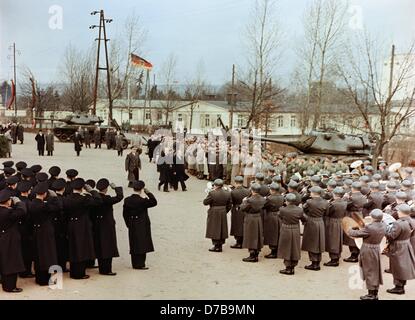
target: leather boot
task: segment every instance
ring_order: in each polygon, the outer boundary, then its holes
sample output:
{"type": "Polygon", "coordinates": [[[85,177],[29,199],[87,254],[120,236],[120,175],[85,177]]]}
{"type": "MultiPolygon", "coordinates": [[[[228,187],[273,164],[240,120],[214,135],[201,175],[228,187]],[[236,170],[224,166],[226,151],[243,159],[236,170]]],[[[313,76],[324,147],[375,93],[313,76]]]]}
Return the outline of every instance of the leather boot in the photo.
{"type": "Polygon", "coordinates": [[[230,248],[235,249],[242,249],[242,244],[238,243],[234,243],[236,244],[230,246],[230,248]]]}
{"type": "Polygon", "coordinates": [[[250,256],[241,260],[244,262],[249,262],[253,263],[258,262],[258,258],[255,254],[254,252],[250,252],[250,256]]]}
{"type": "Polygon", "coordinates": [[[377,297],[378,290],[368,290],[368,294],[364,296],[361,296],[360,299],[363,300],[378,300],[378,295],[377,297]]]}
{"type": "Polygon", "coordinates": [[[216,245],[210,249],[208,250],[211,252],[222,252],[222,246],[220,245],[216,245]]]}
{"type": "Polygon", "coordinates": [[[323,264],[325,266],[334,267],[338,267],[339,265],[339,260],[337,259],[333,259],[328,262],[323,264]]]}
{"type": "Polygon", "coordinates": [[[271,249],[271,253],[267,255],[265,255],[265,258],[268,259],[277,259],[277,249],[271,249]]]}
{"type": "Polygon", "coordinates": [[[401,295],[406,293],[405,292],[405,291],[403,286],[396,286],[392,289],[388,289],[386,290],[388,293],[401,295]]]}
{"type": "Polygon", "coordinates": [[[355,263],[358,262],[358,258],[354,255],[352,255],[348,258],[342,260],[345,262],[355,263]]]}
{"type": "Polygon", "coordinates": [[[305,266],[305,269],[315,271],[319,271],[320,269],[320,262],[312,261],[311,265],[305,266]]]}
{"type": "Polygon", "coordinates": [[[286,269],[282,270],[279,271],[279,273],[286,275],[294,275],[294,268],[292,267],[286,267],[286,269]]]}

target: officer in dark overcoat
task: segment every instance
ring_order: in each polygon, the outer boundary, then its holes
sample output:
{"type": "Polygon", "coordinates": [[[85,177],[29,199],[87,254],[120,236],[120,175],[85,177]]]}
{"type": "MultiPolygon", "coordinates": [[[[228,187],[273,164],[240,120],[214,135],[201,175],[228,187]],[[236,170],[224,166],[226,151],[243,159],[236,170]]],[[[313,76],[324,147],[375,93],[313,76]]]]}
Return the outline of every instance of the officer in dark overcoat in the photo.
{"type": "Polygon", "coordinates": [[[230,235],[234,236],[236,243],[233,245],[231,245],[231,248],[236,249],[242,249],[243,237],[244,212],[239,208],[244,198],[245,198],[250,194],[250,190],[243,186],[244,179],[241,175],[234,178],[235,184],[235,188],[231,192],[232,205],[231,216],[231,224],[230,235]]]}

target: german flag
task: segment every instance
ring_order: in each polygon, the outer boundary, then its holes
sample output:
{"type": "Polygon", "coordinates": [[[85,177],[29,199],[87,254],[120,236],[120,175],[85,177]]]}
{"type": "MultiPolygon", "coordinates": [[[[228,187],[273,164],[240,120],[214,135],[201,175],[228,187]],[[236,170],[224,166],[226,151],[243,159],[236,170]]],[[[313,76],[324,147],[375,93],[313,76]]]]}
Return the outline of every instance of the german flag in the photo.
{"type": "Polygon", "coordinates": [[[131,63],[133,66],[140,67],[145,69],[150,70],[154,67],[153,66],[151,63],[135,54],[131,53],[131,63]]]}

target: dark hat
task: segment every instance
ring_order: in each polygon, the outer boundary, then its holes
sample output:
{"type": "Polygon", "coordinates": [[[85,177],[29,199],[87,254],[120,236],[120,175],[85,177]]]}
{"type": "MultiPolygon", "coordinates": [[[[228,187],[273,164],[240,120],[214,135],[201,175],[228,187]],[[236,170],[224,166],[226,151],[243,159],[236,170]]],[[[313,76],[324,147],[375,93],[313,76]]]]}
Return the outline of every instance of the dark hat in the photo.
{"type": "Polygon", "coordinates": [[[251,186],[251,190],[254,192],[259,192],[261,189],[261,185],[257,183],[252,183],[251,186]]]}
{"type": "Polygon", "coordinates": [[[18,162],[17,162],[15,166],[18,171],[21,171],[27,167],[27,163],[22,161],[18,162]]]}
{"type": "Polygon", "coordinates": [[[85,184],[91,186],[89,187],[94,188],[96,187],[96,183],[93,179],[89,179],[85,181],[85,184]]]}
{"type": "Polygon", "coordinates": [[[396,198],[401,200],[405,200],[409,197],[408,196],[405,192],[397,192],[395,195],[396,198]]]}
{"type": "Polygon", "coordinates": [[[374,168],[373,167],[369,165],[369,166],[364,167],[365,172],[366,171],[373,172],[374,170],[374,168]]]}
{"type": "Polygon", "coordinates": [[[44,182],[38,183],[33,189],[33,193],[37,194],[41,194],[49,192],[48,191],[48,184],[45,180],[44,182]]]}
{"type": "Polygon", "coordinates": [[[216,179],[213,183],[214,186],[218,186],[222,187],[224,185],[224,181],[221,179],[216,179]]]}
{"type": "Polygon", "coordinates": [[[345,190],[344,189],[340,187],[336,187],[333,191],[333,193],[337,195],[342,196],[345,194],[345,190]]]}
{"type": "Polygon", "coordinates": [[[38,165],[33,165],[31,168],[31,169],[35,174],[41,171],[42,170],[42,166],[38,165]]]}
{"type": "Polygon", "coordinates": [[[280,183],[282,181],[282,177],[279,175],[275,175],[277,176],[274,176],[272,180],[274,181],[272,182],[280,183]]]}
{"type": "Polygon", "coordinates": [[[67,177],[72,178],[74,178],[78,176],[78,171],[74,169],[70,169],[66,171],[66,173],[67,177]]]}
{"type": "Polygon", "coordinates": [[[34,175],[33,171],[29,168],[26,168],[21,171],[21,172],[24,177],[33,177],[34,175]]]}
{"type": "Polygon", "coordinates": [[[378,221],[376,222],[382,221],[383,217],[383,211],[379,209],[375,209],[371,211],[370,215],[374,221],[378,221]]]}
{"type": "Polygon", "coordinates": [[[297,198],[295,194],[290,193],[288,194],[287,194],[285,198],[287,202],[293,203],[294,202],[298,199],[297,198]]]}
{"type": "Polygon", "coordinates": [[[411,188],[413,184],[412,183],[412,182],[408,180],[404,180],[403,182],[402,180],[402,186],[406,188],[411,188]]]}
{"type": "Polygon", "coordinates": [[[11,195],[11,194],[10,190],[6,189],[2,189],[4,190],[0,191],[0,203],[4,203],[10,199],[11,195]]]}
{"type": "Polygon", "coordinates": [[[310,187],[310,192],[313,193],[317,194],[321,194],[322,190],[319,186],[315,186],[311,188],[310,187]]]}
{"type": "Polygon", "coordinates": [[[383,177],[379,174],[374,174],[372,177],[372,179],[376,181],[380,181],[382,178],[383,177]]]}
{"type": "Polygon", "coordinates": [[[366,183],[367,183],[371,180],[370,179],[367,175],[364,175],[360,177],[359,180],[360,181],[366,183]]]}
{"type": "Polygon", "coordinates": [[[234,179],[235,182],[239,183],[243,183],[244,179],[242,176],[236,176],[234,179]]]}
{"type": "Polygon", "coordinates": [[[291,178],[292,181],[299,182],[300,180],[300,179],[297,175],[293,175],[291,178]]]}
{"type": "Polygon", "coordinates": [[[307,170],[306,173],[306,175],[310,177],[314,175],[315,174],[314,170],[307,170]]]}
{"type": "Polygon", "coordinates": [[[347,180],[344,180],[344,185],[351,186],[353,184],[353,180],[349,179],[345,179],[347,180]]]}
{"type": "Polygon", "coordinates": [[[369,185],[370,189],[379,189],[380,186],[378,182],[371,182],[367,185],[369,185]]]}
{"type": "Polygon", "coordinates": [[[77,178],[71,182],[71,185],[74,190],[80,190],[85,186],[85,182],[84,179],[81,178],[77,178]]]}
{"type": "Polygon", "coordinates": [[[363,185],[359,182],[353,182],[351,186],[352,188],[357,190],[361,190],[362,186],[363,185]]]}
{"type": "Polygon", "coordinates": [[[360,172],[356,169],[355,169],[351,171],[351,174],[354,175],[360,175],[360,172]]]}
{"type": "Polygon", "coordinates": [[[261,181],[263,181],[265,179],[264,174],[260,173],[258,173],[255,175],[255,179],[261,181]]]}
{"type": "Polygon", "coordinates": [[[299,186],[300,185],[296,182],[292,180],[291,180],[288,185],[289,188],[293,189],[297,189],[299,186]]]}
{"type": "Polygon", "coordinates": [[[13,185],[18,183],[19,181],[18,177],[14,176],[12,176],[6,179],[6,184],[9,185],[13,185]]]}
{"type": "Polygon", "coordinates": [[[334,174],[338,177],[343,177],[343,172],[342,171],[338,171],[334,174]]]}
{"type": "Polygon", "coordinates": [[[27,192],[32,188],[32,183],[29,181],[22,181],[20,182],[19,182],[17,186],[17,190],[22,193],[27,192]]]}
{"type": "Polygon", "coordinates": [[[56,191],[60,190],[65,189],[66,185],[66,181],[62,178],[55,180],[52,184],[52,189],[56,191]]]}
{"type": "Polygon", "coordinates": [[[56,166],[52,166],[49,170],[50,171],[48,171],[50,175],[55,177],[59,176],[60,172],[61,174],[61,170],[60,168],[56,166]]]}
{"type": "Polygon", "coordinates": [[[332,187],[336,187],[337,185],[337,181],[333,180],[329,180],[327,183],[328,186],[332,187]]]}
{"type": "Polygon", "coordinates": [[[397,206],[397,210],[402,213],[406,214],[410,214],[411,212],[411,207],[407,204],[401,204],[397,206]]]}
{"type": "Polygon", "coordinates": [[[98,181],[96,185],[97,189],[100,191],[101,191],[108,188],[109,184],[110,184],[108,179],[104,178],[99,180],[98,181]]]}
{"type": "Polygon", "coordinates": [[[396,172],[391,172],[390,175],[391,178],[398,179],[400,178],[400,175],[396,172]]]}
{"type": "Polygon", "coordinates": [[[321,177],[317,175],[315,175],[311,177],[311,181],[316,182],[316,183],[321,182],[321,177]]]}
{"type": "Polygon", "coordinates": [[[7,175],[13,175],[16,171],[15,169],[10,167],[6,167],[5,169],[4,167],[4,173],[7,175]]]}
{"type": "Polygon", "coordinates": [[[276,183],[271,183],[269,187],[271,190],[278,191],[280,190],[280,185],[276,183]]]}
{"type": "Polygon", "coordinates": [[[36,179],[38,182],[42,182],[47,181],[49,177],[48,178],[48,174],[43,172],[40,172],[36,174],[36,179]]]}
{"type": "Polygon", "coordinates": [[[14,163],[13,161],[6,161],[2,163],[4,168],[11,167],[15,164],[14,163]]]}
{"type": "Polygon", "coordinates": [[[269,185],[272,183],[272,178],[270,177],[265,177],[264,182],[264,184],[269,185]]]}
{"type": "Polygon", "coordinates": [[[390,181],[389,183],[388,181],[387,188],[390,189],[395,190],[399,188],[398,184],[396,182],[392,181],[390,181]]]}
{"type": "Polygon", "coordinates": [[[144,181],[138,180],[139,181],[134,181],[133,184],[133,189],[138,191],[143,189],[145,186],[145,185],[144,181]]]}

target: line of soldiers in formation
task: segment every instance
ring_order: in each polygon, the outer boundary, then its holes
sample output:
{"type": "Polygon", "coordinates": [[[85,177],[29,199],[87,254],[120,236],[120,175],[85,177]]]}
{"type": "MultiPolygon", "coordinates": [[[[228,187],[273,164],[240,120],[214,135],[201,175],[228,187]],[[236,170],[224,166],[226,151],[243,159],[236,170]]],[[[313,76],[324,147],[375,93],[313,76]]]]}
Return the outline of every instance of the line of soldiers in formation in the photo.
{"type": "MultiPolygon", "coordinates": [[[[54,166],[49,169],[49,175],[43,171],[41,165],[34,165],[29,168],[25,162],[18,162],[13,169],[14,161],[6,161],[0,179],[0,273],[3,291],[17,293],[23,290],[17,287],[17,278],[35,278],[35,282],[42,287],[50,284],[52,271],[68,272],[67,266],[69,261],[69,276],[74,279],[87,279],[86,269],[94,267],[97,258],[99,273],[103,275],[116,276],[112,269],[112,258],[119,256],[117,244],[113,206],[124,198],[123,189],[103,178],[97,181],[81,179],[75,169],[66,170],[67,180],[60,178],[61,168],[54,166]],[[109,187],[115,191],[115,196],[109,195],[109,187]],[[34,268],[35,274],[31,273],[34,268]]],[[[132,187],[135,193],[123,200],[123,217],[128,229],[131,260],[133,269],[146,270],[146,253],[154,251],[151,235],[150,222],[147,209],[157,205],[157,201],[153,194],[146,189],[143,181],[133,181],[132,187]]]]}
{"type": "Polygon", "coordinates": [[[275,175],[275,168],[271,167],[266,174],[258,173],[249,189],[244,186],[244,178],[240,176],[235,177],[235,182],[231,191],[220,178],[214,181],[213,188],[202,203],[209,206],[207,220],[206,237],[212,240],[213,246],[209,251],[222,253],[222,247],[228,237],[227,214],[231,210],[231,222],[230,235],[235,237],[236,243],[230,248],[239,249],[245,248],[249,250],[249,257],[243,259],[244,262],[258,262],[258,256],[264,245],[268,245],[271,251],[264,257],[270,259],[283,258],[285,268],[279,272],[285,275],[294,275],[294,270],[301,256],[301,250],[307,251],[311,262],[305,269],[315,271],[319,271],[323,252],[328,252],[330,259],[324,266],[331,267],[338,267],[344,245],[348,245],[351,255],[343,261],[352,263],[359,262],[368,291],[361,299],[368,300],[378,299],[378,291],[382,281],[382,271],[380,263],[380,244],[385,235],[389,244],[385,252],[390,260],[390,266],[385,272],[392,273],[395,287],[386,291],[392,294],[403,294],[406,281],[415,278],[415,202],[414,179],[410,168],[406,170],[404,180],[397,178],[394,172],[389,172],[390,180],[382,181],[385,163],[381,172],[375,172],[371,166],[365,167],[362,175],[355,171],[347,177],[341,172],[336,173],[331,179],[327,176],[315,175],[311,171],[302,180],[295,174],[286,185],[280,175],[275,175]],[[344,232],[342,224],[343,217],[351,217],[355,215],[362,218],[370,216],[373,221],[360,230],[351,229],[344,232]],[[391,215],[397,220],[388,226],[383,221],[383,215],[391,215]],[[363,238],[363,244],[360,250],[353,239],[358,237],[363,238]],[[300,221],[304,226],[301,242],[300,221]]]}
{"type": "Polygon", "coordinates": [[[10,132],[10,136],[12,140],[12,144],[17,144],[18,140],[22,145],[24,141],[24,129],[23,125],[18,122],[16,123],[12,122],[8,122],[8,123],[0,125],[0,134],[4,134],[8,131],[10,132]]]}

